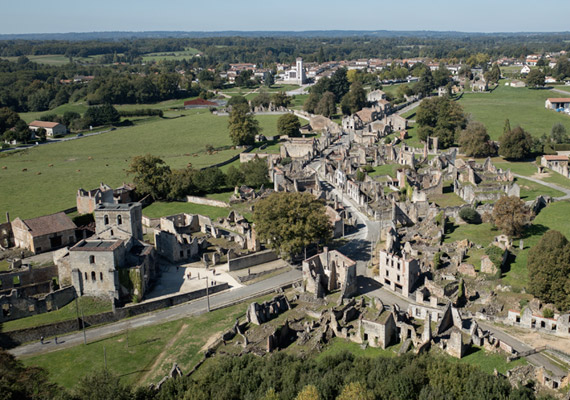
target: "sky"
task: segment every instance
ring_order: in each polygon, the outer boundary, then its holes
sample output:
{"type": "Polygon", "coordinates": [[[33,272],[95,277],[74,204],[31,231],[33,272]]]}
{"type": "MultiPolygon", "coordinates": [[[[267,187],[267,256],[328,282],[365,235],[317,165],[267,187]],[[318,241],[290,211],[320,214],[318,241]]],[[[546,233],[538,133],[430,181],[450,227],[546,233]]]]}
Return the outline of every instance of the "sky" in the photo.
{"type": "Polygon", "coordinates": [[[570,31],[570,0],[480,0],[476,1],[456,0],[352,0],[186,0],[0,0],[0,34],[29,33],[50,33],[112,31],[213,31],[230,30],[253,31],[356,30],[424,30],[478,32],[549,32],[570,31]]]}

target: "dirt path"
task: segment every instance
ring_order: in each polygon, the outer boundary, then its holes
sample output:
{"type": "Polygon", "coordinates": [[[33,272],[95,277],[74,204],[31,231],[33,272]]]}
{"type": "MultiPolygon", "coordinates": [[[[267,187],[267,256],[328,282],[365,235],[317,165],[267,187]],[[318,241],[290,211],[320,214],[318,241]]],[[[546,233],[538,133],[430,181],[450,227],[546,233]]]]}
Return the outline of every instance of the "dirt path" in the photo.
{"type": "Polygon", "coordinates": [[[202,347],[199,351],[199,353],[202,352],[204,352],[213,344],[219,339],[222,337],[222,332],[218,332],[214,334],[213,334],[202,347]]]}
{"type": "Polygon", "coordinates": [[[143,383],[149,378],[151,374],[157,370],[160,365],[168,355],[168,352],[172,346],[176,341],[188,327],[188,324],[184,324],[180,329],[164,347],[161,353],[157,357],[146,373],[140,378],[139,383],[143,383]]]}

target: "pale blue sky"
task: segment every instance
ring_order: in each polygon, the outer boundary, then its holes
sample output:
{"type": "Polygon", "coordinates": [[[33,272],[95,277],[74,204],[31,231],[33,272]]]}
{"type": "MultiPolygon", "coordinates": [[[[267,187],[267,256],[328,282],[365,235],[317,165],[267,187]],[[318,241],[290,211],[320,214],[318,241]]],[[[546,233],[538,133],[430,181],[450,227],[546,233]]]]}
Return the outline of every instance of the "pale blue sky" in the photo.
{"type": "Polygon", "coordinates": [[[163,30],[196,31],[245,30],[429,30],[476,32],[508,32],[569,31],[570,0],[480,0],[476,1],[452,0],[326,0],[146,0],[0,0],[0,33],[38,33],[112,31],[140,31],[163,30]]]}

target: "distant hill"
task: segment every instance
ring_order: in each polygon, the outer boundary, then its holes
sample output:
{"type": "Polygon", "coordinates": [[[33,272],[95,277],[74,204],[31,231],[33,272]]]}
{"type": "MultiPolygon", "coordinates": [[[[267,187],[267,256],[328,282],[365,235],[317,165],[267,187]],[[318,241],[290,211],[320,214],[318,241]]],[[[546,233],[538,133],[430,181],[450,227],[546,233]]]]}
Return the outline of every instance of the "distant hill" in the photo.
{"type": "Polygon", "coordinates": [[[527,33],[523,32],[509,33],[505,32],[491,33],[447,31],[398,31],[378,30],[374,31],[342,30],[316,30],[314,31],[215,31],[209,32],[201,31],[161,31],[127,32],[118,31],[100,32],[41,33],[17,34],[0,34],[0,40],[66,40],[70,41],[95,40],[114,40],[148,38],[193,38],[216,37],[297,37],[301,38],[322,37],[414,37],[440,38],[490,36],[531,36],[568,34],[568,32],[552,33],[527,33]]]}

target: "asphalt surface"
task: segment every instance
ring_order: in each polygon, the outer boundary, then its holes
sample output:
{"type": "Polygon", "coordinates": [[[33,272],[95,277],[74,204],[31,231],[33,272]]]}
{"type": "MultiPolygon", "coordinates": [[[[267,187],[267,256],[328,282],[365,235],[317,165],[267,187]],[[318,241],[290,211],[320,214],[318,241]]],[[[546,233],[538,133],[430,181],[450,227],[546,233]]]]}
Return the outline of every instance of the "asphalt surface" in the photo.
{"type": "MultiPolygon", "coordinates": [[[[159,311],[104,325],[91,328],[86,330],[87,343],[109,337],[130,329],[159,324],[207,312],[207,298],[202,298],[194,301],[159,311]]],[[[256,283],[213,295],[209,297],[210,309],[216,309],[233,302],[262,295],[290,283],[298,281],[303,277],[301,271],[295,269],[256,283]]],[[[84,339],[82,331],[58,337],[58,345],[51,339],[46,339],[47,344],[42,344],[38,341],[9,350],[10,353],[17,357],[39,354],[58,350],[82,344],[84,339]]]]}

